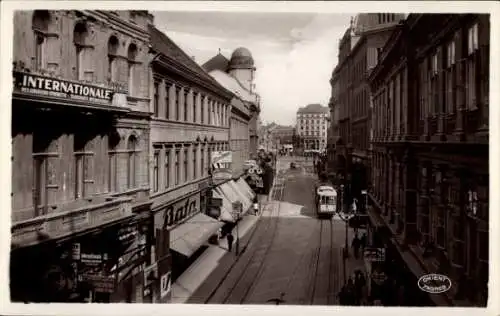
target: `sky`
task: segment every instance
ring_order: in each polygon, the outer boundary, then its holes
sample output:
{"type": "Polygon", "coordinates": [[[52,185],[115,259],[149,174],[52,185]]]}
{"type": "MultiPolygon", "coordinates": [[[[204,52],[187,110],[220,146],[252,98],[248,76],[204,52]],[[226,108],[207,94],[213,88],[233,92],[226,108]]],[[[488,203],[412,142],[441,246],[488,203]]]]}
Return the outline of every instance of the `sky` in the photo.
{"type": "Polygon", "coordinates": [[[289,13],[237,12],[155,11],[155,26],[165,33],[189,55],[194,57],[198,64],[202,64],[217,54],[220,48],[222,54],[229,59],[234,49],[243,46],[251,51],[257,69],[255,75],[256,91],[261,97],[261,118],[264,123],[274,122],[285,125],[295,124],[295,115],[298,108],[311,103],[319,103],[327,107],[331,92],[329,80],[338,58],[338,42],[349,25],[352,14],[316,13],[289,13]]]}

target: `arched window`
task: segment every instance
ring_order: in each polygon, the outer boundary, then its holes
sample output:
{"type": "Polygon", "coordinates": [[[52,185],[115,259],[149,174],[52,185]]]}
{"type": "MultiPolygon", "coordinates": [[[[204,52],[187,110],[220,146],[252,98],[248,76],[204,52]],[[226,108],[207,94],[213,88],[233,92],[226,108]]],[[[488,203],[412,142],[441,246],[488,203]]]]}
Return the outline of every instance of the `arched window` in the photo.
{"type": "Polygon", "coordinates": [[[109,38],[108,45],[108,74],[107,78],[109,82],[114,82],[117,80],[116,75],[117,71],[116,70],[116,57],[118,53],[119,42],[116,36],[112,36],[109,38]]]}
{"type": "Polygon", "coordinates": [[[88,37],[88,30],[86,24],[83,22],[78,22],[75,26],[73,34],[73,41],[75,46],[76,52],[76,65],[75,70],[76,68],[75,76],[77,80],[92,80],[92,78],[85,78],[85,72],[84,68],[91,66],[86,64],[90,60],[86,58],[88,53],[88,46],[86,42],[88,37]]]}
{"type": "Polygon", "coordinates": [[[128,156],[127,165],[127,188],[132,188],[136,186],[136,178],[137,156],[137,138],[133,135],[129,137],[127,144],[127,152],[128,156]]]}
{"type": "Polygon", "coordinates": [[[134,76],[137,54],[137,46],[133,43],[129,45],[127,56],[128,64],[128,85],[129,95],[133,95],[135,91],[134,90],[134,80],[135,74],[134,76]]]}
{"type": "Polygon", "coordinates": [[[45,10],[35,10],[32,17],[32,27],[34,34],[34,38],[35,42],[34,45],[35,53],[34,51],[33,69],[38,70],[43,69],[45,65],[45,54],[47,38],[48,31],[51,18],[49,11],[45,10]]]}

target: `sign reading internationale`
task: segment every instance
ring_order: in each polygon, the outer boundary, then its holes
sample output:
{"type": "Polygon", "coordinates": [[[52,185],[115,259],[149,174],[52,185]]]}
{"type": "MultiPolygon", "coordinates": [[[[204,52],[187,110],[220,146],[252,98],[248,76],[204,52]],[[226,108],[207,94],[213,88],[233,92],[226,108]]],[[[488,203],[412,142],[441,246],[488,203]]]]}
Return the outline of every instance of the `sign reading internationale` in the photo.
{"type": "Polygon", "coordinates": [[[14,72],[15,82],[15,92],[19,92],[39,95],[43,95],[60,98],[87,101],[104,104],[109,104],[111,103],[114,90],[108,88],[70,81],[57,78],[48,77],[40,75],[21,72],[14,72]]]}

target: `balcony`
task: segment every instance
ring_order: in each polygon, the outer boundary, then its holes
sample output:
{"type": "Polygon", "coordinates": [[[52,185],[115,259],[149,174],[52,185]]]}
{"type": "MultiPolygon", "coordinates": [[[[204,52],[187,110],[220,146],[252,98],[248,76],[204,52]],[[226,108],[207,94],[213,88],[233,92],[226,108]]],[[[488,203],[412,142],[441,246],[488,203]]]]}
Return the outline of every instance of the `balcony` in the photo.
{"type": "Polygon", "coordinates": [[[13,71],[14,86],[12,95],[14,100],[29,101],[51,105],[67,106],[80,108],[90,110],[101,110],[109,112],[129,112],[130,110],[127,105],[127,91],[123,87],[119,87],[112,83],[102,84],[91,82],[71,80],[67,80],[47,71],[39,71],[35,72],[25,69],[13,71]]]}

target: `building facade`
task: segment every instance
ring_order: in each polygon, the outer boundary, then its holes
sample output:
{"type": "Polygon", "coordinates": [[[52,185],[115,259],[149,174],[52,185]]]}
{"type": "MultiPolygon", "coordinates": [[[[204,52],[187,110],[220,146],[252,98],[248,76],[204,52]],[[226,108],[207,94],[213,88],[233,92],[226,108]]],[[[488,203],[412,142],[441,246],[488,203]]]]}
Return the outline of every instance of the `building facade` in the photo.
{"type": "Polygon", "coordinates": [[[222,85],[233,93],[235,97],[233,104],[238,109],[240,102],[244,102],[244,107],[248,108],[250,114],[250,118],[248,122],[248,134],[249,138],[248,149],[248,154],[244,153],[241,156],[254,157],[257,155],[259,140],[258,133],[259,129],[260,101],[260,97],[256,92],[256,88],[254,80],[256,68],[254,62],[251,52],[247,48],[239,47],[232,52],[230,59],[228,59],[223,55],[220,52],[202,65],[205,70],[222,85]]]}
{"type": "Polygon", "coordinates": [[[322,151],[326,150],[329,113],[329,108],[318,104],[310,104],[306,106],[298,109],[296,116],[296,132],[302,141],[304,150],[317,150],[322,151]]]}
{"type": "Polygon", "coordinates": [[[250,159],[250,143],[249,122],[251,118],[251,112],[247,103],[236,97],[231,100],[230,137],[230,148],[232,152],[232,159],[231,168],[234,176],[240,176],[244,171],[244,164],[246,160],[250,159]]]}
{"type": "Polygon", "coordinates": [[[149,90],[147,78],[149,33],[147,27],[154,19],[147,11],[38,11],[17,11],[14,15],[14,89],[12,98],[12,202],[11,297],[13,301],[36,302],[136,302],[151,301],[151,296],[143,294],[142,268],[148,264],[151,241],[148,167],[149,145],[149,90]]]}
{"type": "MultiPolygon", "coordinates": [[[[218,83],[163,33],[150,25],[151,51],[152,61],[149,74],[151,83],[151,110],[153,114],[151,125],[151,190],[152,208],[157,239],[169,241],[164,244],[159,244],[154,253],[158,278],[165,278],[175,282],[185,269],[190,257],[197,251],[199,247],[186,247],[186,238],[195,238],[189,243],[200,246],[207,241],[208,236],[192,235],[201,229],[215,233],[221,226],[217,220],[206,215],[211,192],[212,152],[230,150],[231,99],[234,95],[218,83]]],[[[155,296],[159,302],[169,302],[172,298],[172,292],[163,291],[155,296]]]]}
{"type": "MultiPolygon", "coordinates": [[[[410,14],[408,18],[398,26],[381,53],[379,63],[369,77],[373,99],[373,148],[371,181],[373,185],[370,195],[372,206],[370,216],[386,230],[386,244],[399,259],[399,265],[414,275],[412,283],[424,274],[437,273],[450,276],[453,285],[447,293],[429,296],[435,305],[486,306],[488,293],[489,189],[488,153],[489,69],[489,48],[490,28],[489,15],[465,14],[410,14]]],[[[415,293],[409,303],[417,304],[418,288],[408,285],[406,289],[415,293]]]]}
{"type": "Polygon", "coordinates": [[[331,105],[334,110],[339,106],[339,141],[336,147],[338,158],[339,173],[349,182],[350,195],[360,198],[359,193],[368,186],[370,170],[370,135],[371,131],[370,120],[371,111],[370,92],[367,77],[372,68],[376,66],[380,52],[399,20],[404,18],[404,14],[366,13],[357,15],[351,22],[350,26],[345,33],[339,44],[339,60],[331,81],[333,92],[335,83],[335,96],[331,105]]]}

